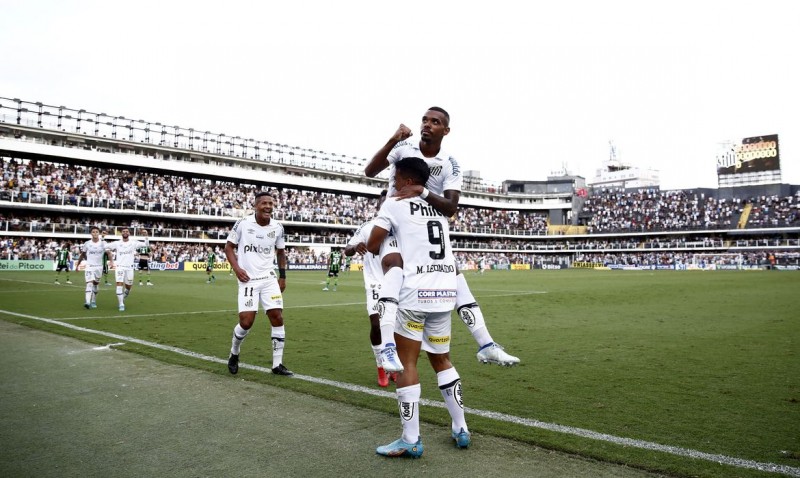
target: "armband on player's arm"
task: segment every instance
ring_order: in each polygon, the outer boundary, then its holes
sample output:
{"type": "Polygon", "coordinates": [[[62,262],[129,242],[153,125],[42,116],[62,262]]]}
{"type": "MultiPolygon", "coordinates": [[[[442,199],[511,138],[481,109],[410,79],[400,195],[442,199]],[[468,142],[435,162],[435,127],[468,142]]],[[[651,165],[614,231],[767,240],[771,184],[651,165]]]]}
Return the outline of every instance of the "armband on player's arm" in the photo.
{"type": "Polygon", "coordinates": [[[279,279],[286,279],[286,269],[284,268],[280,268],[278,269],[279,275],[279,279]]]}

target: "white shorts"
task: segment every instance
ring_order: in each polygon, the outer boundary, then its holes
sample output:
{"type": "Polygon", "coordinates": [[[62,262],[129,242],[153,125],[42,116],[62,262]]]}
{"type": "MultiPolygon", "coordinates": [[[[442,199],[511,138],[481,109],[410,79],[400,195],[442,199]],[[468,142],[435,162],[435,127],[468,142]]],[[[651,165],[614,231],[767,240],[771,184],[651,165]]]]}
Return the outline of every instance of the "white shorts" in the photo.
{"type": "Polygon", "coordinates": [[[264,280],[250,281],[245,283],[239,282],[238,289],[238,312],[259,311],[259,304],[266,311],[273,309],[283,309],[282,294],[277,279],[269,278],[264,280]]]}
{"type": "Polygon", "coordinates": [[[134,270],[131,268],[115,268],[115,281],[118,283],[123,283],[126,285],[132,285],[134,278],[134,270]]]}
{"type": "Polygon", "coordinates": [[[380,251],[380,256],[381,260],[387,255],[392,253],[396,253],[401,254],[396,238],[392,234],[388,234],[384,240],[381,246],[380,251]]]}
{"type": "Polygon", "coordinates": [[[397,320],[395,326],[395,333],[407,338],[421,343],[421,350],[437,354],[448,353],[450,349],[451,333],[451,311],[441,312],[424,312],[399,309],[397,313],[397,320]]]}
{"type": "Polygon", "coordinates": [[[98,267],[88,267],[84,269],[85,282],[99,282],[102,274],[102,266],[98,267]]]}
{"type": "Polygon", "coordinates": [[[378,282],[378,284],[370,284],[365,287],[366,293],[366,307],[368,315],[379,314],[378,307],[377,307],[380,291],[381,286],[378,282]]]}

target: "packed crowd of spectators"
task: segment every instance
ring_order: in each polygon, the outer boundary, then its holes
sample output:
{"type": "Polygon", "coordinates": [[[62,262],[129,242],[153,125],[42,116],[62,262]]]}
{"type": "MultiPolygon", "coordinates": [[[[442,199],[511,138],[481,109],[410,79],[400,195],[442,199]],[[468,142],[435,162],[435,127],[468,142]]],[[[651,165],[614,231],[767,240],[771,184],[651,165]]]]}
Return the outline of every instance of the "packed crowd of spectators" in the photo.
{"type": "MultiPolygon", "coordinates": [[[[0,158],[0,201],[28,202],[44,204],[173,213],[236,219],[249,211],[257,191],[268,189],[277,202],[274,216],[277,220],[307,223],[317,223],[356,226],[374,217],[377,211],[375,198],[371,197],[285,188],[267,188],[251,184],[238,184],[225,181],[157,174],[139,171],[89,168],[83,166],[0,158]]],[[[452,230],[478,233],[545,234],[547,229],[546,215],[542,213],[460,207],[452,223],[452,230]]]]}
{"type": "MultiPolygon", "coordinates": [[[[740,265],[765,265],[771,254],[775,256],[779,265],[800,265],[800,251],[775,252],[771,250],[743,251],[739,255],[706,253],[701,254],[692,252],[670,251],[588,252],[539,255],[508,252],[457,251],[454,256],[463,270],[473,270],[481,258],[487,269],[507,269],[512,264],[526,264],[534,268],[550,265],[567,267],[576,262],[604,265],[651,266],[675,266],[713,262],[717,264],[740,265]]],[[[0,243],[0,260],[55,260],[56,251],[61,247],[62,242],[54,239],[30,238],[1,238],[0,243]]],[[[208,244],[166,242],[156,245],[153,260],[164,262],[205,262],[208,244]]],[[[328,262],[328,253],[315,251],[308,247],[287,247],[287,259],[290,264],[314,265],[323,266],[328,262]]],[[[224,246],[217,244],[211,246],[220,261],[225,261],[224,246]]],[[[75,261],[79,254],[79,243],[68,242],[75,261]]],[[[357,264],[362,262],[357,254],[352,261],[357,264]]]]}
{"type": "Polygon", "coordinates": [[[662,191],[652,188],[633,191],[618,188],[595,191],[585,202],[583,213],[590,215],[587,225],[588,233],[619,232],[639,232],[695,230],[735,229],[747,203],[753,206],[746,225],[750,228],[767,227],[785,227],[800,226],[800,194],[782,198],[775,196],[727,200],[708,197],[703,193],[679,190],[673,191],[662,191]]]}

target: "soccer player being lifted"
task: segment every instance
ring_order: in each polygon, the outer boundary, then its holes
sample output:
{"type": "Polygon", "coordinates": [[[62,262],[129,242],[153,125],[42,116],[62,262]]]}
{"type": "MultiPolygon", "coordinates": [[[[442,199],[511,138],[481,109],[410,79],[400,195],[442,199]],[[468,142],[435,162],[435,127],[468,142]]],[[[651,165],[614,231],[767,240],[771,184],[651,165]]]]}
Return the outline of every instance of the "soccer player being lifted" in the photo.
{"type": "MultiPolygon", "coordinates": [[[[397,342],[397,354],[405,370],[397,378],[396,392],[401,416],[402,434],[398,440],[376,449],[377,454],[393,457],[403,456],[420,457],[423,451],[419,427],[419,406],[421,391],[417,362],[421,351],[425,351],[437,378],[437,383],[451,418],[451,437],[459,448],[469,448],[471,440],[464,414],[460,376],[451,362],[449,354],[451,339],[451,313],[456,301],[457,271],[449,237],[448,218],[431,206],[418,195],[409,195],[400,201],[390,196],[383,204],[376,218],[367,245],[368,252],[378,255],[391,230],[404,259],[403,281],[399,296],[398,320],[395,325],[394,338],[397,342]]],[[[396,162],[393,175],[396,188],[400,191],[409,186],[423,186],[428,179],[429,169],[424,159],[408,156],[396,162]]]]}
{"type": "MultiPolygon", "coordinates": [[[[389,140],[373,157],[365,168],[366,177],[374,177],[386,168],[390,168],[389,187],[389,198],[401,199],[418,196],[448,218],[457,212],[463,178],[457,160],[442,150],[441,144],[444,137],[450,132],[449,115],[443,108],[431,107],[425,113],[422,119],[419,143],[407,141],[412,135],[411,130],[402,123],[389,140]],[[430,177],[425,185],[409,185],[396,195],[397,189],[394,183],[394,164],[404,157],[418,157],[424,159],[430,169],[430,177]]],[[[397,360],[393,336],[399,293],[403,283],[403,257],[391,244],[393,237],[389,235],[380,251],[385,275],[381,290],[379,305],[381,309],[381,335],[384,348],[381,355],[384,369],[388,372],[402,371],[402,366],[397,360]]],[[[468,328],[479,346],[477,357],[480,362],[511,366],[519,363],[520,359],[507,353],[494,341],[487,328],[483,314],[462,273],[457,271],[457,295],[455,306],[460,318],[468,328]]]]}

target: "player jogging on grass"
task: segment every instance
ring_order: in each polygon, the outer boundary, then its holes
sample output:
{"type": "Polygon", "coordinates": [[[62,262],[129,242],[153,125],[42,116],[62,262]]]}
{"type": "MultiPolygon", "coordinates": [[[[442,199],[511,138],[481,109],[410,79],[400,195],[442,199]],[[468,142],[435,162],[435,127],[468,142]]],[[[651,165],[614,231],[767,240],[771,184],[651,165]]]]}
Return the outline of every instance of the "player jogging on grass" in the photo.
{"type": "Polygon", "coordinates": [[[331,278],[335,279],[334,280],[333,291],[337,291],[338,281],[338,277],[340,270],[342,259],[342,253],[339,249],[333,248],[330,253],[328,263],[328,273],[325,286],[322,291],[328,291],[329,289],[331,278]]]}
{"type": "MultiPolygon", "coordinates": [[[[81,253],[76,266],[76,272],[84,260],[86,261],[84,272],[86,286],[84,307],[87,309],[93,309],[97,307],[96,303],[99,283],[103,270],[103,262],[106,255],[106,242],[100,238],[100,229],[94,225],[90,230],[91,239],[82,244],[80,249],[81,253]]],[[[113,267],[113,260],[110,266],[113,267]]]]}
{"type": "Polygon", "coordinates": [[[139,279],[139,285],[142,286],[142,275],[146,270],[146,286],[154,286],[150,279],[151,273],[149,263],[153,252],[148,241],[148,233],[146,229],[142,229],[141,233],[148,245],[143,246],[138,249],[139,259],[138,263],[139,279]]]}
{"type": "Polygon", "coordinates": [[[59,277],[62,270],[66,271],[65,272],[66,278],[66,284],[72,284],[69,277],[70,268],[69,265],[71,257],[71,253],[70,248],[68,243],[64,243],[61,248],[57,251],[56,260],[56,275],[55,284],[60,285],[59,277]]]}
{"type": "Polygon", "coordinates": [[[210,284],[215,281],[214,268],[216,261],[216,255],[212,248],[207,246],[206,270],[208,279],[207,280],[207,284],[210,284]]]}
{"type": "Polygon", "coordinates": [[[106,250],[115,253],[115,258],[116,266],[115,271],[116,293],[118,301],[118,309],[120,312],[125,311],[125,299],[130,293],[134,280],[134,265],[138,249],[145,247],[149,247],[149,240],[146,236],[144,241],[130,240],[130,230],[127,226],[120,229],[122,239],[108,244],[106,250]]]}

